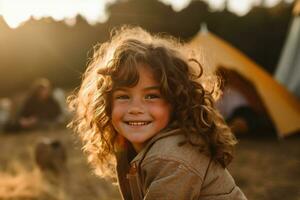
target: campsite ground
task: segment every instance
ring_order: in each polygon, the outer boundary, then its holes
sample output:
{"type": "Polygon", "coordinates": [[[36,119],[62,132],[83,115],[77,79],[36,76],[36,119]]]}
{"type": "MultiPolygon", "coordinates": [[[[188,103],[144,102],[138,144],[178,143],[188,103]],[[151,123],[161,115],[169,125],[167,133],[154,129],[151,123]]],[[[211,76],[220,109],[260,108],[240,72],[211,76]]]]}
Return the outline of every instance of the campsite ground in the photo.
{"type": "MultiPolygon", "coordinates": [[[[120,199],[117,188],[108,182],[99,179],[92,174],[84,159],[80,150],[80,142],[67,130],[50,130],[46,132],[37,131],[17,134],[0,134],[0,145],[1,149],[0,158],[0,199],[17,199],[21,200],[30,199],[34,200],[43,199],[97,200],[120,199]],[[35,145],[40,139],[46,137],[55,138],[61,140],[64,146],[67,147],[68,160],[67,164],[68,174],[58,179],[65,183],[61,188],[55,188],[58,190],[52,190],[42,185],[48,183],[43,181],[43,177],[37,169],[34,163],[33,149],[35,145]],[[43,190],[43,197],[37,196],[39,190],[43,190]]],[[[259,200],[266,199],[279,200],[284,199],[295,200],[299,200],[300,194],[299,186],[300,182],[300,136],[278,141],[277,139],[245,138],[241,139],[236,150],[236,156],[233,162],[229,167],[230,171],[238,184],[248,198],[259,200]]]]}

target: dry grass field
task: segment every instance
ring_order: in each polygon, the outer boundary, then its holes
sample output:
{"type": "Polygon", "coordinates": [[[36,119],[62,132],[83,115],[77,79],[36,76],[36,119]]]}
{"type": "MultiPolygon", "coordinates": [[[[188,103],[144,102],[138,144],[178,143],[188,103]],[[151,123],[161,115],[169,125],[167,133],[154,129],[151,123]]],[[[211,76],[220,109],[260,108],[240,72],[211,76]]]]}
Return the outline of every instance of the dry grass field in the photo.
{"type": "MultiPolygon", "coordinates": [[[[44,132],[38,131],[15,134],[0,134],[0,199],[5,200],[115,200],[120,199],[117,187],[106,181],[98,179],[91,171],[87,165],[85,159],[80,150],[80,142],[67,130],[62,129],[60,130],[49,130],[44,132]],[[59,139],[67,149],[67,171],[54,179],[49,178],[45,178],[45,174],[41,173],[35,164],[33,154],[35,145],[44,137],[59,139]]],[[[229,168],[237,183],[244,192],[248,199],[263,200],[261,199],[280,200],[286,199],[291,200],[300,200],[300,136],[279,141],[275,139],[248,138],[241,139],[236,150],[236,156],[229,168]]]]}

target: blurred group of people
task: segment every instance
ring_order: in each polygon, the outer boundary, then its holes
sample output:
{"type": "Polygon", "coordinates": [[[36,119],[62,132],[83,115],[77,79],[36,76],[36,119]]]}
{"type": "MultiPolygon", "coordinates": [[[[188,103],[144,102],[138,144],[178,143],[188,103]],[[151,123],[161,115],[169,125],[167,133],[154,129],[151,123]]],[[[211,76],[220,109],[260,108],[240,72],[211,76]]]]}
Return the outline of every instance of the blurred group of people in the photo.
{"type": "MultiPolygon", "coordinates": [[[[65,99],[65,94],[63,90],[59,88],[53,88],[49,80],[44,78],[40,78],[33,83],[30,90],[21,104],[22,105],[13,105],[12,101],[8,98],[4,98],[0,99],[0,129],[4,132],[15,132],[38,129],[45,129],[58,127],[66,124],[66,122],[70,115],[68,111],[65,99]],[[18,107],[13,115],[12,107],[18,107]]],[[[223,88],[223,94],[221,99],[217,103],[217,107],[232,129],[233,132],[237,134],[243,134],[248,133],[261,135],[275,133],[274,127],[266,116],[255,111],[251,106],[248,99],[231,83],[227,82],[225,88],[223,88]]],[[[221,73],[221,77],[225,79],[224,74],[221,73]]]]}
{"type": "Polygon", "coordinates": [[[65,99],[65,95],[63,90],[59,88],[53,88],[49,80],[44,78],[38,78],[32,85],[28,93],[25,98],[20,105],[13,105],[12,101],[8,98],[4,98],[0,100],[0,128],[5,132],[15,132],[38,129],[45,129],[57,127],[64,125],[68,116],[68,112],[66,107],[65,99]],[[13,107],[19,107],[14,111],[13,107]]]}

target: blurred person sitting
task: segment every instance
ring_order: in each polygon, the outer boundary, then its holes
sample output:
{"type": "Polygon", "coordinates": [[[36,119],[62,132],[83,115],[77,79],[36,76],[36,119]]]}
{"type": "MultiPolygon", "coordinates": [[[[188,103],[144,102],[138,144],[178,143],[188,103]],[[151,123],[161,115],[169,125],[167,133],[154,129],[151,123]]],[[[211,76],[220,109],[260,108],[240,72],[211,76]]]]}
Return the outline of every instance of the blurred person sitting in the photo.
{"type": "Polygon", "coordinates": [[[62,109],[57,101],[53,96],[52,87],[48,79],[40,78],[34,82],[30,91],[23,104],[20,109],[19,113],[17,115],[16,119],[7,124],[4,129],[6,131],[32,130],[38,128],[49,128],[60,124],[62,116],[62,109]]]}

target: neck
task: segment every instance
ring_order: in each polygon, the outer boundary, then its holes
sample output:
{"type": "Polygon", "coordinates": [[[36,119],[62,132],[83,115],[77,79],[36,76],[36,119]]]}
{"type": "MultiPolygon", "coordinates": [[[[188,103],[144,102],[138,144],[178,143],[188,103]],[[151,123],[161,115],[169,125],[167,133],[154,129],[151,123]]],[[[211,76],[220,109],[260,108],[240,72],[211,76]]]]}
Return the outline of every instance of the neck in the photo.
{"type": "Polygon", "coordinates": [[[135,151],[138,153],[142,150],[145,145],[144,143],[140,144],[141,143],[136,144],[138,143],[133,144],[132,142],[132,145],[135,151]]]}

